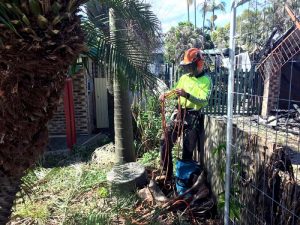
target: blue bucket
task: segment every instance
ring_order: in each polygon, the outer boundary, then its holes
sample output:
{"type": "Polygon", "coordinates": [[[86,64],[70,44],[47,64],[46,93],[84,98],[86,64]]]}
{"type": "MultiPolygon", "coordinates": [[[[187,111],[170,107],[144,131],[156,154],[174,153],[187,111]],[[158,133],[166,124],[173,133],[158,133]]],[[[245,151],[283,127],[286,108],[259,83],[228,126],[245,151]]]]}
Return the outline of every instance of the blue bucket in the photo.
{"type": "Polygon", "coordinates": [[[199,176],[201,172],[201,166],[195,161],[189,161],[177,160],[176,165],[176,188],[179,195],[183,194],[186,190],[192,187],[193,183],[193,177],[192,175],[194,174],[199,176]]]}

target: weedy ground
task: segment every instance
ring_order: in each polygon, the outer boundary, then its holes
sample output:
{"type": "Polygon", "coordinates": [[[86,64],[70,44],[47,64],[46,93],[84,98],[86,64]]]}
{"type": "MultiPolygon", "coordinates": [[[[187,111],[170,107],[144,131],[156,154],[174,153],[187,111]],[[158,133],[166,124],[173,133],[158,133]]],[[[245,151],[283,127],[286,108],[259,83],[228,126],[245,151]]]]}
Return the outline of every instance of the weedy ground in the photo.
{"type": "Polygon", "coordinates": [[[115,221],[125,221],[129,217],[133,207],[137,201],[135,194],[125,195],[111,191],[106,180],[106,173],[111,169],[108,166],[104,167],[95,163],[90,160],[90,156],[95,148],[88,148],[76,147],[71,154],[50,155],[42,159],[35,169],[31,170],[23,179],[22,191],[18,195],[11,219],[9,224],[20,224],[24,225],[29,224],[51,225],[62,224],[81,224],[85,225],[108,224],[114,224],[115,221]]]}
{"type": "MultiPolygon", "coordinates": [[[[11,219],[8,225],[25,225],[29,224],[46,225],[54,225],[58,224],[67,225],[86,225],[127,224],[132,224],[132,218],[137,217],[135,207],[139,201],[135,193],[126,194],[111,190],[106,180],[106,174],[111,168],[111,166],[102,166],[92,161],[90,156],[96,147],[85,148],[76,146],[70,154],[49,155],[43,158],[34,169],[30,171],[23,179],[22,191],[18,195],[11,219]]],[[[157,162],[158,152],[150,152],[140,159],[141,163],[154,166],[157,162]]],[[[102,144],[108,143],[105,140],[102,144]]]]}

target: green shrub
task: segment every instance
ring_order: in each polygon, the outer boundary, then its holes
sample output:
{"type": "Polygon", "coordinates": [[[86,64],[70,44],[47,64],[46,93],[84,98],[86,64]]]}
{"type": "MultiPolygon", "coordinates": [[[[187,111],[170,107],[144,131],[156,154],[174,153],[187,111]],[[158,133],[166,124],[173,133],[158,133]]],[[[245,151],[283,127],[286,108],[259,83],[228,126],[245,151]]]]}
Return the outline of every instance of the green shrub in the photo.
{"type": "Polygon", "coordinates": [[[146,99],[146,104],[144,107],[140,104],[135,106],[133,110],[134,112],[137,129],[135,137],[135,145],[138,157],[140,157],[146,152],[151,150],[158,149],[160,142],[160,138],[162,133],[161,124],[160,104],[157,96],[151,96],[146,99]]]}

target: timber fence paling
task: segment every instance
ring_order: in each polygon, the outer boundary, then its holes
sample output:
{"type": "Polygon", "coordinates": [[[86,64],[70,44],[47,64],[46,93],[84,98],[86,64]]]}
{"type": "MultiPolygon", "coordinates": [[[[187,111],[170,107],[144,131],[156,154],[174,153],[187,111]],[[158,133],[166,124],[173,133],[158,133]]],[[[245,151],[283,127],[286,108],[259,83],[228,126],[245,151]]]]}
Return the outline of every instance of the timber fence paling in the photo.
{"type": "Polygon", "coordinates": [[[240,72],[238,69],[237,74],[237,85],[238,83],[237,90],[237,103],[238,101],[237,109],[237,113],[240,114],[241,106],[241,98],[242,96],[240,94],[240,89],[242,88],[241,83],[241,75],[242,77],[243,75],[242,73],[242,76],[240,72]]]}
{"type": "MultiPolygon", "coordinates": [[[[255,113],[259,113],[260,109],[260,100],[254,96],[261,96],[262,86],[262,81],[258,74],[253,71],[244,72],[237,69],[234,81],[235,85],[234,93],[234,102],[233,111],[235,115],[245,114],[247,115],[251,115],[255,113]]],[[[204,114],[215,115],[225,115],[227,108],[227,100],[228,74],[221,70],[221,71],[211,76],[213,86],[208,106],[201,110],[204,114]]]]}
{"type": "Polygon", "coordinates": [[[219,83],[218,90],[217,99],[218,99],[217,103],[218,105],[217,114],[220,115],[221,100],[221,96],[220,96],[222,93],[222,88],[221,84],[222,86],[221,77],[221,72],[219,69],[218,76],[218,80],[217,82],[219,83]]]}
{"type": "Polygon", "coordinates": [[[227,87],[226,89],[228,82],[228,74],[223,73],[221,79],[222,77],[222,92],[223,90],[222,94],[223,92],[222,99],[222,115],[224,115],[225,114],[227,109],[223,106],[227,105],[227,87]]]}
{"type": "MultiPolygon", "coordinates": [[[[234,87],[234,99],[233,114],[238,115],[242,114],[247,116],[260,112],[261,108],[261,100],[258,96],[262,96],[263,86],[263,81],[260,75],[252,69],[251,71],[245,72],[239,69],[235,71],[234,87]]],[[[227,99],[228,75],[228,71],[222,68],[221,70],[211,75],[212,85],[211,95],[209,101],[208,105],[200,111],[204,114],[211,115],[219,115],[217,116],[225,115],[227,111],[227,99]]],[[[178,69],[176,71],[172,71],[173,75],[173,86],[178,81],[178,77],[181,75],[178,69]]],[[[171,76],[169,68],[168,70],[169,76],[171,76]]]]}

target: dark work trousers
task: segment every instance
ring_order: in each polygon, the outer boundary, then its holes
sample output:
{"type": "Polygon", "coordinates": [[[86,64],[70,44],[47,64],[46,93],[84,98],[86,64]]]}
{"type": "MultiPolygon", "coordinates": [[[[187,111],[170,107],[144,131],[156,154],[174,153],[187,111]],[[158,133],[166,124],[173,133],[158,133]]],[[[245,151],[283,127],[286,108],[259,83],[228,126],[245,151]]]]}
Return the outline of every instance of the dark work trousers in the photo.
{"type": "MultiPolygon", "coordinates": [[[[165,138],[165,134],[163,133],[161,141],[160,153],[160,157],[161,165],[164,171],[167,172],[167,177],[171,177],[173,173],[172,153],[172,149],[177,140],[181,136],[182,124],[181,122],[183,119],[184,115],[184,111],[182,108],[181,113],[181,118],[176,119],[177,115],[174,116],[167,125],[168,144],[165,138]],[[178,119],[181,121],[178,123],[178,119]],[[175,124],[180,124],[179,126],[175,124]]],[[[186,110],[185,119],[183,129],[183,145],[182,160],[192,160],[193,156],[193,152],[196,146],[199,134],[200,112],[198,111],[194,111],[186,110]]]]}

